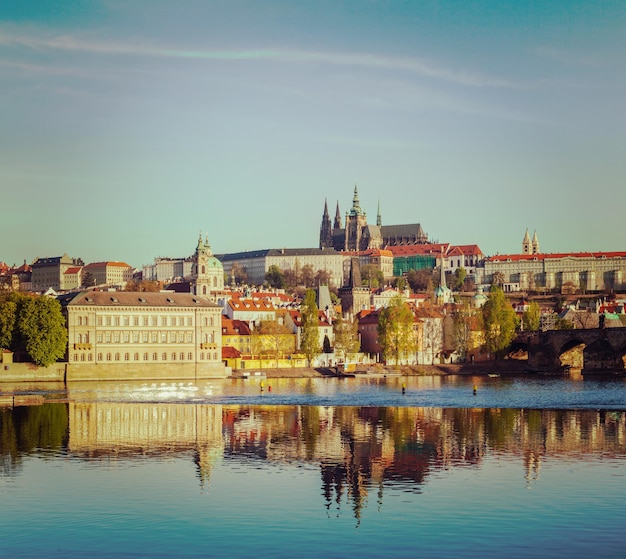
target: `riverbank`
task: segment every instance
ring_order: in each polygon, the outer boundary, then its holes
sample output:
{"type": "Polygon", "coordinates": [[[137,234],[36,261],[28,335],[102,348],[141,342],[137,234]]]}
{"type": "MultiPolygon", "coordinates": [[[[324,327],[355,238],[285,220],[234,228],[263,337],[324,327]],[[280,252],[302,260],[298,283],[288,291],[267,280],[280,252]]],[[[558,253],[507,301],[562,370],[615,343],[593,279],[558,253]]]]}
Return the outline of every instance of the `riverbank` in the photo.
{"type": "Polygon", "coordinates": [[[321,367],[315,368],[276,368],[258,369],[253,372],[239,370],[233,371],[232,378],[245,378],[246,373],[252,378],[308,378],[341,377],[368,375],[372,376],[387,375],[421,376],[438,375],[472,375],[495,374],[528,374],[527,360],[504,360],[479,362],[475,363],[424,365],[410,366],[406,365],[398,366],[386,366],[378,364],[370,366],[360,366],[353,372],[344,374],[336,372],[334,368],[321,367]]]}

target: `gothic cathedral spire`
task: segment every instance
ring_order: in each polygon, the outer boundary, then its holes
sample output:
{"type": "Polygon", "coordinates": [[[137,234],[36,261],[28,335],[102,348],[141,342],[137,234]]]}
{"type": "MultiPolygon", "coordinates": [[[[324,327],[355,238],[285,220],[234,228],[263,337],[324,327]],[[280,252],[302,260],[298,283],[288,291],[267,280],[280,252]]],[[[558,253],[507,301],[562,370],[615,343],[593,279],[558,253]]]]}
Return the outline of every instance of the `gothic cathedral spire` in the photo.
{"type": "Polygon", "coordinates": [[[319,248],[321,249],[331,247],[333,246],[331,222],[328,211],[327,200],[325,199],[323,215],[320,230],[319,248]]]}

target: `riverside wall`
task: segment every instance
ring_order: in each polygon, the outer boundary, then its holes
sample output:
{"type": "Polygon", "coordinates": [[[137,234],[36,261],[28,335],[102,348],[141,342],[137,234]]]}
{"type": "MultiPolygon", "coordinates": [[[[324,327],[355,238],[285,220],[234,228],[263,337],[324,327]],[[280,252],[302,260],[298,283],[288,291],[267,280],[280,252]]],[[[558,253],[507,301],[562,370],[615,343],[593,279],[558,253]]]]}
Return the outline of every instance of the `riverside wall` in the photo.
{"type": "Polygon", "coordinates": [[[12,363],[3,365],[0,369],[0,383],[59,382],[63,383],[69,381],[163,381],[180,380],[193,381],[205,379],[230,377],[232,373],[231,369],[220,363],[216,364],[173,363],[161,365],[156,364],[101,364],[77,365],[66,363],[57,363],[48,367],[40,367],[31,363],[12,363]]]}

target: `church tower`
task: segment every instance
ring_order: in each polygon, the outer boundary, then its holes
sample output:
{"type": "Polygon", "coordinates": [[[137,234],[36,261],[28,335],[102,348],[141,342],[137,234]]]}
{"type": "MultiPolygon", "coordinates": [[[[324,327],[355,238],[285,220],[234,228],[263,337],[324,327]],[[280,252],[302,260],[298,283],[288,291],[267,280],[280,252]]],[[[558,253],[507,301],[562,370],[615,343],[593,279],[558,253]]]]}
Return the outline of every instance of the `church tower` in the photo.
{"type": "Polygon", "coordinates": [[[208,237],[203,241],[200,233],[195,253],[193,257],[192,293],[215,301],[218,293],[224,290],[224,272],[222,263],[216,258],[212,254],[211,248],[208,242],[208,237]]]}
{"type": "Polygon", "coordinates": [[[327,200],[325,200],[324,209],[320,231],[319,248],[321,249],[331,247],[333,247],[333,239],[331,222],[328,211],[327,200]]]}
{"type": "Polygon", "coordinates": [[[376,225],[379,227],[383,226],[382,225],[382,220],[380,212],[380,200],[378,203],[377,214],[376,225]]]}
{"type": "Polygon", "coordinates": [[[539,254],[540,252],[540,248],[538,239],[536,231],[534,231],[534,233],[532,241],[532,254],[539,254]]]}
{"type": "Polygon", "coordinates": [[[371,293],[369,288],[362,286],[360,267],[360,262],[358,257],[352,257],[350,260],[350,270],[347,284],[339,289],[339,296],[341,301],[342,313],[345,316],[354,316],[362,310],[366,310],[370,308],[370,297],[371,293]]]}
{"type": "Polygon", "coordinates": [[[522,242],[522,254],[526,255],[532,253],[532,250],[530,236],[527,228],[522,242]]]}
{"type": "Polygon", "coordinates": [[[368,247],[362,247],[363,230],[367,225],[366,213],[361,209],[358,194],[357,186],[355,184],[352,207],[346,215],[345,236],[345,243],[344,250],[349,251],[358,251],[368,247]]]}

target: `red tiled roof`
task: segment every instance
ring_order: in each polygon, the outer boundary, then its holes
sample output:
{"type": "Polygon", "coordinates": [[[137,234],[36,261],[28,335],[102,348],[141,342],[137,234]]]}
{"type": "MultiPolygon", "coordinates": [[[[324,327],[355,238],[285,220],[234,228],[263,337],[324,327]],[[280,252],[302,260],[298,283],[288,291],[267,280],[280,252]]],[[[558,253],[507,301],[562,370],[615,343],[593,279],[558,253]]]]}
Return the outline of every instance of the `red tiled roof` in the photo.
{"type": "Polygon", "coordinates": [[[235,348],[228,346],[223,346],[222,349],[222,358],[238,358],[242,355],[240,351],[235,348]]]}
{"type": "Polygon", "coordinates": [[[68,268],[64,273],[65,274],[77,274],[81,269],[81,267],[70,267],[72,268],[68,268]]]}
{"type": "Polygon", "coordinates": [[[487,258],[487,261],[492,262],[517,261],[527,261],[572,258],[626,258],[626,252],[577,252],[575,253],[549,253],[527,254],[507,254],[491,256],[487,258]]]}
{"type": "Polygon", "coordinates": [[[222,331],[223,335],[250,335],[250,329],[248,323],[244,321],[234,319],[230,319],[223,315],[222,318],[222,331]]]}
{"type": "Polygon", "coordinates": [[[275,311],[274,305],[270,301],[254,299],[247,299],[233,298],[228,301],[228,305],[234,310],[241,311],[247,311],[251,312],[260,311],[275,311]]]}

